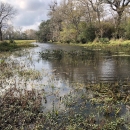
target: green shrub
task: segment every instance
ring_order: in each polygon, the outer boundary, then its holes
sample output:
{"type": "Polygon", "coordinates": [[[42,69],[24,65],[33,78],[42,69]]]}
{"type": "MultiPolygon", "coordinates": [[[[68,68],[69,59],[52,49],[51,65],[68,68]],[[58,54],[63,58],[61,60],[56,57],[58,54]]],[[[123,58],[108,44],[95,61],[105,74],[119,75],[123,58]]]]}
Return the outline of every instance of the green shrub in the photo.
{"type": "Polygon", "coordinates": [[[86,39],[84,38],[82,38],[81,41],[83,44],[86,43],[86,39]]]}
{"type": "Polygon", "coordinates": [[[8,42],[10,43],[14,43],[16,42],[12,39],[8,42]]]}
{"type": "Polygon", "coordinates": [[[87,27],[86,30],[86,36],[87,42],[92,42],[95,38],[96,37],[95,32],[96,28],[95,27],[91,25],[92,26],[87,27]]]}
{"type": "Polygon", "coordinates": [[[100,37],[99,42],[106,44],[108,44],[109,43],[109,39],[107,38],[101,38],[100,37]]]}
{"type": "Polygon", "coordinates": [[[11,45],[11,43],[6,41],[2,41],[1,43],[0,41],[0,51],[11,51],[17,47],[17,46],[14,41],[11,45]]]}
{"type": "Polygon", "coordinates": [[[130,40],[130,22],[128,22],[125,27],[125,37],[126,39],[130,40]]]}
{"type": "Polygon", "coordinates": [[[103,21],[101,24],[101,25],[100,29],[101,27],[103,31],[102,37],[104,38],[108,38],[109,39],[113,38],[113,34],[115,33],[115,26],[112,24],[108,22],[104,23],[103,21]]]}
{"type": "Polygon", "coordinates": [[[95,32],[96,29],[95,26],[91,25],[87,25],[84,23],[83,23],[79,26],[81,26],[80,29],[81,27],[81,31],[78,37],[78,40],[82,43],[92,42],[95,38],[96,37],[95,32]]]}
{"type": "Polygon", "coordinates": [[[0,44],[0,46],[9,46],[9,43],[5,41],[2,41],[0,44]]]}

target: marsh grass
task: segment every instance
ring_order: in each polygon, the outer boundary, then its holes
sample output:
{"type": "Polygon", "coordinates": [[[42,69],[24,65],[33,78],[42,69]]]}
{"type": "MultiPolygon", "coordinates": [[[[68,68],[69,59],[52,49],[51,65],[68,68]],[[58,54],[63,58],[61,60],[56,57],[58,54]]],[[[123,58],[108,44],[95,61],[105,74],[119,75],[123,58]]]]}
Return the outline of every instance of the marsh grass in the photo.
{"type": "Polygon", "coordinates": [[[121,39],[117,40],[112,39],[106,44],[102,42],[95,42],[83,44],[69,44],[73,46],[73,45],[80,46],[81,46],[89,50],[93,50],[105,52],[109,52],[113,53],[118,52],[126,52],[126,53],[130,52],[130,40],[125,40],[121,39]]]}
{"type": "Polygon", "coordinates": [[[26,127],[26,129],[30,127],[31,130],[30,124],[31,126],[31,124],[35,125],[32,127],[35,127],[37,121],[38,122],[40,118],[41,120],[41,116],[44,119],[43,115],[41,111],[41,100],[42,98],[38,95],[37,95],[35,90],[28,91],[25,89],[21,89],[21,90],[17,88],[10,88],[4,93],[0,99],[1,99],[0,110],[0,119],[1,117],[0,124],[0,129],[23,129],[21,128],[25,129],[26,127]]]}
{"type": "Polygon", "coordinates": [[[34,47],[36,46],[30,43],[36,42],[36,40],[15,40],[16,43],[18,47],[24,47],[22,48],[30,47],[34,47]]]}
{"type": "Polygon", "coordinates": [[[13,51],[18,49],[30,47],[34,47],[34,45],[30,43],[35,42],[35,40],[14,40],[16,41],[13,40],[11,41],[1,41],[0,44],[0,52],[4,52],[13,51]]]}
{"type": "MultiPolygon", "coordinates": [[[[130,119],[128,119],[129,117],[129,115],[127,115],[127,120],[125,120],[123,114],[125,115],[124,110],[125,105],[130,103],[130,99],[128,91],[129,90],[129,86],[127,89],[123,87],[127,84],[120,84],[119,82],[118,86],[115,84],[104,83],[102,84],[91,84],[86,86],[88,87],[82,87],[83,91],[80,96],[78,95],[80,94],[78,90],[77,90],[79,85],[78,83],[78,87],[75,83],[74,87],[76,88],[77,94],[79,97],[79,99],[75,101],[78,101],[76,106],[75,108],[78,109],[75,111],[73,108],[73,112],[74,114],[77,110],[79,115],[79,112],[82,116],[84,124],[85,118],[87,117],[87,121],[85,125],[83,125],[83,127],[80,126],[80,128],[87,129],[120,129],[122,130],[126,128],[123,126],[127,125],[127,129],[130,125],[129,123],[127,123],[130,119]],[[87,114],[85,113],[89,114],[84,117],[83,115],[87,114]],[[91,118],[93,119],[91,122],[91,118]]],[[[72,128],[77,129],[78,129],[77,123],[72,127],[72,123],[69,127],[71,126],[72,128]]],[[[71,98],[70,102],[73,99],[71,94],[70,97],[67,97],[68,99],[71,98]]],[[[81,89],[81,87],[79,87],[80,91],[81,89]]],[[[68,105],[71,106],[71,104],[68,105]]]]}

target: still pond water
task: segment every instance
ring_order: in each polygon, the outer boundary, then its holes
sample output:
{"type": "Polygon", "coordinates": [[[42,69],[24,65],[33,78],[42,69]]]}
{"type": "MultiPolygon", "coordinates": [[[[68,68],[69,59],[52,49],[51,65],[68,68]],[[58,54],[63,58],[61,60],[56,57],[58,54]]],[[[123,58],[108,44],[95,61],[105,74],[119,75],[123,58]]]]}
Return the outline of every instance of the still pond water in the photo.
{"type": "MultiPolygon", "coordinates": [[[[117,52],[111,53],[109,52],[104,53],[100,50],[88,50],[85,48],[77,46],[64,45],[60,45],[48,43],[33,43],[39,46],[34,48],[23,50],[20,52],[15,52],[15,55],[10,56],[14,59],[18,60],[21,65],[25,63],[28,68],[35,70],[37,70],[40,72],[44,72],[43,77],[41,81],[37,81],[34,83],[42,84],[44,89],[46,93],[50,93],[46,98],[46,103],[42,103],[45,105],[44,111],[52,110],[51,109],[55,106],[55,108],[59,110],[61,109],[65,109],[65,105],[60,102],[61,97],[65,97],[69,93],[71,97],[71,92],[74,92],[74,98],[77,98],[78,102],[81,103],[79,98],[78,100],[78,98],[80,91],[76,92],[73,91],[73,86],[80,85],[84,86],[89,83],[91,84],[104,82],[102,83],[113,83],[117,81],[120,82],[130,82],[130,57],[127,53],[125,56],[123,52],[118,52],[118,54],[122,54],[117,56],[117,52]],[[82,50],[88,52],[86,56],[86,57],[81,58],[77,58],[74,54],[72,57],[67,57],[59,60],[51,58],[47,59],[41,57],[40,53],[44,53],[48,50],[52,51],[55,50],[63,50],[67,52],[71,52],[75,51],[77,52],[82,50]],[[58,96],[56,96],[57,94],[58,92],[58,96]],[[55,90],[53,89],[56,88],[55,90]]],[[[87,113],[88,115],[92,112],[96,114],[97,114],[95,107],[99,107],[97,106],[91,106],[90,102],[87,102],[87,112],[83,111],[83,113],[87,113]]],[[[129,117],[129,114],[127,110],[126,112],[126,107],[124,104],[120,103],[116,106],[119,107],[121,106],[122,110],[120,114],[122,117],[122,115],[127,113],[127,117],[129,117]]],[[[86,90],[81,92],[88,96],[88,98],[93,98],[93,92],[91,91],[86,91],[86,90]]],[[[78,106],[76,104],[75,109],[78,109],[78,106]]],[[[100,118],[100,120],[103,116],[101,113],[100,118]]],[[[96,116],[99,117],[99,115],[96,116]]]]}
{"type": "MultiPolygon", "coordinates": [[[[42,81],[37,82],[45,85],[50,84],[50,86],[55,86],[59,89],[58,91],[60,96],[63,96],[71,92],[72,90],[73,83],[79,83],[83,85],[90,83],[101,83],[101,82],[105,83],[116,82],[116,81],[121,82],[129,82],[130,80],[130,57],[128,54],[127,56],[117,55],[117,52],[113,53],[103,53],[99,50],[95,50],[91,51],[84,48],[83,47],[66,45],[60,45],[49,43],[32,43],[38,45],[38,47],[33,48],[21,51],[22,52],[17,52],[15,55],[15,59],[17,59],[18,60],[20,64],[25,64],[30,68],[37,70],[41,72],[44,72],[42,81]],[[82,59],[78,58],[75,58],[74,54],[72,57],[67,57],[69,58],[59,60],[51,58],[47,60],[48,59],[41,58],[40,53],[43,53],[47,51],[45,50],[51,50],[49,51],[58,50],[63,50],[69,52],[75,51],[79,51],[83,50],[88,51],[88,56],[87,54],[85,58],[82,59]],[[53,84],[52,82],[53,79],[53,84]]],[[[51,106],[49,101],[46,105],[47,110],[48,109],[52,107],[52,104],[51,106]]],[[[54,100],[54,96],[50,97],[49,95],[49,99],[51,102],[53,98],[54,100]]],[[[50,88],[46,87],[46,91],[51,92],[50,88]]],[[[119,54],[123,54],[123,52],[119,52],[119,54]]]]}
{"type": "Polygon", "coordinates": [[[37,70],[41,71],[43,69],[47,71],[52,72],[60,80],[66,80],[72,83],[73,82],[85,83],[92,82],[107,82],[122,81],[126,80],[129,81],[130,79],[130,55],[124,56],[121,55],[117,57],[116,52],[114,54],[108,53],[103,53],[99,50],[96,50],[89,53],[85,60],[83,59],[75,59],[75,56],[72,57],[65,60],[60,60],[53,59],[49,60],[43,59],[40,57],[39,52],[44,52],[47,50],[57,50],[74,51],[84,50],[84,48],[83,47],[75,46],[63,45],[59,45],[48,43],[34,43],[39,46],[28,50],[27,57],[25,56],[20,57],[20,60],[26,61],[26,64],[31,64],[31,67],[33,67],[37,70]]]}

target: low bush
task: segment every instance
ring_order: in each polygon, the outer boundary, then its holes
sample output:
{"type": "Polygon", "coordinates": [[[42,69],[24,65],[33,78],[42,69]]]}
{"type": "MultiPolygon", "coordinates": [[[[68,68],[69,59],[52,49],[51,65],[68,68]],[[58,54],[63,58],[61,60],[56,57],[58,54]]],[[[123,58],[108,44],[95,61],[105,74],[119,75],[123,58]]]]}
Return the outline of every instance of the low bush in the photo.
{"type": "Polygon", "coordinates": [[[17,47],[16,43],[15,45],[13,41],[13,43],[5,41],[1,41],[3,42],[0,42],[0,51],[2,52],[7,51],[11,51],[17,48],[17,47]]]}
{"type": "Polygon", "coordinates": [[[101,38],[98,40],[102,43],[107,44],[109,43],[109,39],[107,38],[101,38]]]}
{"type": "Polygon", "coordinates": [[[0,46],[9,46],[9,43],[6,41],[1,41],[0,44],[0,46]]]}
{"type": "Polygon", "coordinates": [[[15,40],[10,40],[8,41],[1,41],[0,44],[0,52],[9,51],[13,51],[17,49],[25,48],[30,47],[36,47],[32,44],[31,43],[35,41],[33,40],[19,40],[13,41],[15,40]]]}

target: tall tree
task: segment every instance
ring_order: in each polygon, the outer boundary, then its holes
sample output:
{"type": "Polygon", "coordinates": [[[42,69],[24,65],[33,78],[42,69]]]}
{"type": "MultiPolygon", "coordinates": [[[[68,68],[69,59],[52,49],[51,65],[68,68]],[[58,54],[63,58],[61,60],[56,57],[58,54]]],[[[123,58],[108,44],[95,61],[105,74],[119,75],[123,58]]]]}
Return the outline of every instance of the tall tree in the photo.
{"type": "Polygon", "coordinates": [[[11,7],[11,5],[7,3],[2,3],[1,1],[0,6],[0,41],[4,40],[3,39],[2,33],[2,29],[7,26],[8,19],[9,20],[11,20],[15,14],[16,12],[16,11],[13,7],[12,5],[11,7]]]}
{"type": "Polygon", "coordinates": [[[37,37],[38,37],[38,41],[45,42],[50,41],[48,40],[52,40],[52,36],[51,27],[50,28],[51,24],[50,26],[50,20],[46,20],[48,21],[42,21],[42,22],[39,27],[39,29],[36,33],[37,37]]]}
{"type": "Polygon", "coordinates": [[[95,24],[97,27],[97,31],[96,29],[95,33],[97,37],[102,37],[103,35],[103,31],[105,30],[103,30],[101,22],[103,21],[104,15],[104,8],[103,1],[101,0],[77,0],[83,5],[81,6],[86,8],[83,8],[87,11],[85,11],[87,16],[86,18],[89,20],[87,21],[91,24],[88,26],[92,26],[92,24],[95,24]]]}
{"type": "Polygon", "coordinates": [[[78,36],[80,33],[79,24],[81,21],[84,15],[84,11],[82,7],[80,2],[77,0],[70,0],[66,1],[64,0],[64,4],[63,2],[61,11],[64,19],[63,23],[64,21],[64,25],[67,24],[65,25],[70,27],[69,28],[71,27],[68,25],[71,25],[73,31],[72,31],[73,33],[75,29],[76,34],[75,32],[75,39],[73,40],[78,41],[78,36]]]}
{"type": "Polygon", "coordinates": [[[35,40],[36,38],[36,30],[30,29],[25,30],[24,32],[27,36],[29,40],[33,40],[31,39],[35,40]]]}
{"type": "Polygon", "coordinates": [[[105,0],[106,3],[110,5],[111,9],[115,11],[117,13],[116,26],[116,34],[117,32],[116,37],[118,37],[119,33],[119,28],[121,23],[121,19],[124,11],[128,6],[130,4],[130,0],[105,0]]]}
{"type": "Polygon", "coordinates": [[[61,29],[61,25],[63,17],[62,15],[61,8],[63,7],[59,6],[58,7],[57,1],[53,1],[49,6],[49,11],[48,15],[50,18],[50,22],[49,20],[50,26],[50,30],[52,34],[52,41],[58,41],[59,39],[59,37],[61,29]]]}
{"type": "Polygon", "coordinates": [[[92,15],[92,10],[90,6],[90,4],[88,0],[78,0],[81,4],[82,8],[84,11],[84,15],[85,21],[91,25],[92,25],[92,17],[91,13],[92,15]]]}

